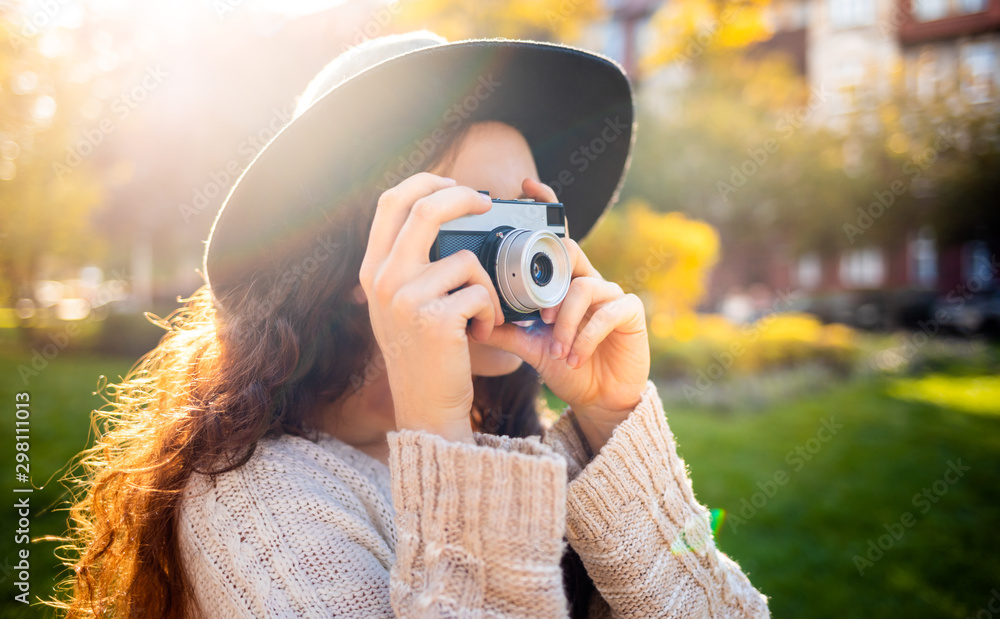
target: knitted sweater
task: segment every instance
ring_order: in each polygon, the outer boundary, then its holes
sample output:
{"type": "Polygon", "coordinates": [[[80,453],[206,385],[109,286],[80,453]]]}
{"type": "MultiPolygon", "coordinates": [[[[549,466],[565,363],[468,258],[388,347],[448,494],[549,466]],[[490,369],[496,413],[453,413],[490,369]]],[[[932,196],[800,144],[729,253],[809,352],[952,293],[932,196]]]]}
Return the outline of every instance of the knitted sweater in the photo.
{"type": "Polygon", "coordinates": [[[389,433],[389,466],[330,436],[323,434],[317,442],[291,436],[261,441],[251,459],[241,467],[214,478],[195,473],[185,490],[179,508],[178,534],[182,560],[200,613],[203,617],[568,617],[560,561],[568,543],[576,550],[597,588],[589,617],[769,617],[766,598],[756,591],[736,563],[715,548],[707,510],[695,500],[684,463],[679,457],[655,386],[649,381],[641,401],[590,463],[565,413],[542,437],[515,438],[475,433],[476,445],[452,442],[430,433],[404,430],[389,433]]]}

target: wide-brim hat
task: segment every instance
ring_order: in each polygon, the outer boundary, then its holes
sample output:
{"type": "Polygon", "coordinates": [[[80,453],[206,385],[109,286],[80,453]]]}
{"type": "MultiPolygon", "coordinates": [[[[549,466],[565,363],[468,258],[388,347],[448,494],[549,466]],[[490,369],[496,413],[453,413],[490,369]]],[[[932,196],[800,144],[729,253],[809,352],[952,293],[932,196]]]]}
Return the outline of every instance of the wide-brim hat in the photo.
{"type": "Polygon", "coordinates": [[[616,198],[624,179],[634,138],[634,113],[631,86],[620,65],[603,56],[570,46],[530,41],[495,39],[449,42],[429,33],[376,38],[339,55],[323,72],[326,88],[318,76],[307,90],[293,119],[262,149],[232,187],[213,224],[204,256],[204,271],[216,300],[262,271],[278,268],[280,258],[305,249],[334,211],[366,188],[387,189],[419,169],[436,143],[450,132],[477,121],[498,120],[514,126],[525,136],[534,157],[541,181],[552,186],[565,208],[570,238],[581,241],[616,198]]]}

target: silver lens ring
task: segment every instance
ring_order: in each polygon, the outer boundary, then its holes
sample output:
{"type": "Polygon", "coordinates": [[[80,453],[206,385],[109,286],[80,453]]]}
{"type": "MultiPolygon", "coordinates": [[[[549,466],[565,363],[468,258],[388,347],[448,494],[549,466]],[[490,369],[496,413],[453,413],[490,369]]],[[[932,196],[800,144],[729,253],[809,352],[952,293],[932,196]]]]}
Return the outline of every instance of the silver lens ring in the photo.
{"type": "Polygon", "coordinates": [[[498,251],[496,267],[496,280],[503,300],[513,309],[522,313],[530,313],[539,309],[556,306],[564,299],[568,291],[571,277],[569,255],[558,236],[547,230],[514,229],[505,236],[498,251]],[[540,265],[545,272],[545,277],[537,277],[540,265]],[[545,281],[540,286],[536,281],[545,281]]]}

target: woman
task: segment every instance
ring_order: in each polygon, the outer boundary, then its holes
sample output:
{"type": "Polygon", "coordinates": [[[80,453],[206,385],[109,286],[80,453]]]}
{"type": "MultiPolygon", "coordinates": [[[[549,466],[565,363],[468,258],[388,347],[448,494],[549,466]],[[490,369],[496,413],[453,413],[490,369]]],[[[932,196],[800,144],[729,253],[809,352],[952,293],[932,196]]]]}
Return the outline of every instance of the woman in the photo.
{"type": "Polygon", "coordinates": [[[601,278],[577,244],[613,200],[624,174],[632,137],[631,90],[617,65],[581,50],[528,42],[480,41],[449,44],[425,32],[370,41],[335,60],[308,87],[293,122],[260,154],[237,184],[216,219],[206,254],[207,284],[165,325],[170,331],[115,393],[112,423],[86,459],[93,470],[87,496],[74,508],[79,548],[70,615],[248,617],[297,616],[767,616],[766,602],[732,561],[713,547],[707,511],[695,499],[652,382],[643,309],[640,300],[601,278]],[[474,254],[465,250],[431,262],[428,253],[442,223],[497,208],[481,190],[497,198],[565,202],[572,281],[562,304],[541,310],[542,325],[506,324],[496,289],[474,254]],[[540,379],[570,406],[551,429],[543,430],[535,407],[540,379]],[[539,181],[558,178],[561,194],[539,181]]]}

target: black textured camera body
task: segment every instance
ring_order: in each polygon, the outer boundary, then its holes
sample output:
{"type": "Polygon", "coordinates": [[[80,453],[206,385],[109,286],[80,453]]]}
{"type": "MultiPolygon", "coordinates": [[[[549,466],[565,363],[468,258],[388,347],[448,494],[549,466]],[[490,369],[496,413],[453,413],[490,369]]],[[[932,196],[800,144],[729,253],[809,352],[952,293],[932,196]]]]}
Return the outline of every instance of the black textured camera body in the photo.
{"type": "Polygon", "coordinates": [[[560,295],[556,288],[562,286],[569,289],[568,255],[555,255],[566,251],[561,245],[557,248],[551,243],[538,242],[511,256],[509,251],[501,252],[506,241],[508,248],[516,235],[536,237],[553,235],[561,239],[566,236],[566,223],[563,205],[559,203],[544,203],[527,200],[492,200],[493,208],[487,213],[462,217],[443,224],[430,252],[431,262],[446,257],[464,249],[474,252],[489,275],[498,293],[506,322],[540,320],[539,310],[523,311],[528,303],[515,307],[519,298],[524,299],[526,295],[512,292],[511,288],[525,285],[517,280],[518,273],[528,278],[527,285],[539,290],[552,284],[554,293],[543,300],[549,305],[538,304],[539,307],[554,305],[565,296],[565,291],[560,295]],[[553,259],[561,266],[564,258],[566,268],[553,268],[553,259]],[[509,265],[505,270],[497,266],[509,265]],[[525,252],[534,254],[529,259],[525,252]]]}

